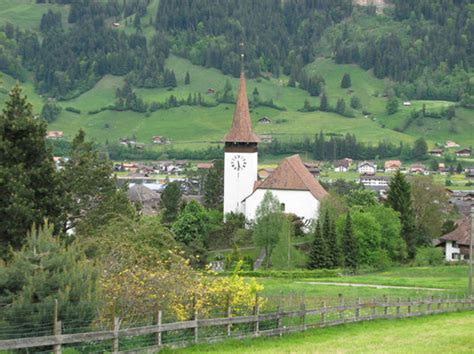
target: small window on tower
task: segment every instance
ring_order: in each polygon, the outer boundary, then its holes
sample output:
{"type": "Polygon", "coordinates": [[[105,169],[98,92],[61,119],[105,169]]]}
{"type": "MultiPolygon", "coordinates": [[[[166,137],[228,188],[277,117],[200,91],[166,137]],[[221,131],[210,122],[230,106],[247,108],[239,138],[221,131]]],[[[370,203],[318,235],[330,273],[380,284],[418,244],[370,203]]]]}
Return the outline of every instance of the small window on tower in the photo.
{"type": "Polygon", "coordinates": [[[281,206],[281,211],[285,211],[285,206],[286,208],[285,203],[281,203],[280,208],[281,206]]]}

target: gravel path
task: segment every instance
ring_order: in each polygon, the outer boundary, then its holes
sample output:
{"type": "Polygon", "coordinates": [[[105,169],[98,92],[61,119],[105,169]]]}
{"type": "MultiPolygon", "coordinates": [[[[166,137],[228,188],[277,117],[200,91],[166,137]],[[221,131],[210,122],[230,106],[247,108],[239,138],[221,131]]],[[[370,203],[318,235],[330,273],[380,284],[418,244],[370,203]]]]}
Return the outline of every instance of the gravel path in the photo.
{"type": "Polygon", "coordinates": [[[375,284],[350,283],[328,282],[298,282],[302,284],[319,285],[332,285],[337,286],[360,287],[366,287],[380,289],[396,289],[415,290],[419,290],[440,291],[445,291],[448,289],[434,288],[417,287],[401,286],[379,285],[375,284]]]}

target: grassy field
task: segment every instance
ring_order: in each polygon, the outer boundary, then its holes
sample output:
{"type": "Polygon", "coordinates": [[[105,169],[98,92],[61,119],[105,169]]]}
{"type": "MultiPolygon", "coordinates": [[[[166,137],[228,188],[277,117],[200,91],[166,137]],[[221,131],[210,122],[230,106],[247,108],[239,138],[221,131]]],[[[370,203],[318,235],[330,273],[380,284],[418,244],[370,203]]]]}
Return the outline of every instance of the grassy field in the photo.
{"type": "Polygon", "coordinates": [[[474,327],[474,312],[464,312],[416,318],[393,320],[383,320],[345,325],[329,328],[310,330],[306,332],[279,337],[241,340],[229,340],[221,344],[207,345],[198,345],[188,348],[174,351],[166,350],[162,353],[178,352],[183,353],[325,353],[464,353],[472,353],[474,346],[474,337],[472,331],[474,327]]]}
{"type": "Polygon", "coordinates": [[[42,15],[50,10],[61,12],[63,21],[67,20],[67,15],[69,10],[69,6],[53,4],[36,4],[36,0],[0,0],[0,26],[2,26],[9,22],[23,29],[35,30],[39,30],[39,25],[42,15]]]}

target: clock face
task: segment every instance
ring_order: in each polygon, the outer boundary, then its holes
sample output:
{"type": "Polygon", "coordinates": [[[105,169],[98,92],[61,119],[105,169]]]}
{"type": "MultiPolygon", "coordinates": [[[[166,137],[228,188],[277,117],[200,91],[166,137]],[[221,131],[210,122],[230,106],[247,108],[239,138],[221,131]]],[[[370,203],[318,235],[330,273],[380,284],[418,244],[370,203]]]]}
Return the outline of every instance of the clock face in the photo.
{"type": "Polygon", "coordinates": [[[241,155],[235,155],[231,160],[231,166],[234,170],[239,171],[243,170],[246,166],[247,162],[245,158],[241,155]]]}

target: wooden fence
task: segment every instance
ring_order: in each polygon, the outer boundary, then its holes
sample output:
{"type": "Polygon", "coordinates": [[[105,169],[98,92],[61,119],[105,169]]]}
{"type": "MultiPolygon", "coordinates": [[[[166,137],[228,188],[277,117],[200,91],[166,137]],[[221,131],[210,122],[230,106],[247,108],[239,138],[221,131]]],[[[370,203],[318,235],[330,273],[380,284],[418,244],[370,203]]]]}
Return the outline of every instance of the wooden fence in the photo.
{"type": "Polygon", "coordinates": [[[467,310],[474,310],[474,302],[467,298],[430,298],[408,299],[404,300],[385,297],[381,299],[346,301],[340,296],[336,306],[327,306],[324,300],[318,308],[307,309],[304,301],[296,311],[278,311],[267,313],[261,313],[257,296],[252,315],[232,317],[231,307],[227,309],[226,317],[221,318],[199,319],[195,313],[192,320],[170,323],[162,323],[163,314],[160,310],[156,317],[156,324],[147,326],[131,328],[120,328],[121,320],[117,316],[114,320],[113,329],[105,331],[69,334],[61,334],[61,321],[57,321],[57,312],[55,310],[54,335],[4,340],[0,341],[0,350],[24,349],[38,347],[53,347],[53,353],[61,353],[62,345],[109,341],[111,353],[120,353],[119,339],[150,335],[153,336],[153,345],[132,350],[122,351],[122,353],[147,352],[156,352],[163,347],[162,335],[167,332],[187,330],[192,332],[192,340],[178,341],[166,345],[172,347],[178,347],[201,342],[213,342],[230,337],[235,338],[241,338],[282,335],[286,333],[299,332],[312,328],[318,328],[368,320],[402,318],[467,310]],[[200,337],[200,333],[210,327],[221,327],[224,334],[219,336],[215,335],[200,337]],[[247,324],[249,330],[245,333],[234,331],[234,326],[247,324]],[[298,323],[294,326],[292,319],[296,319],[298,323]]]}

